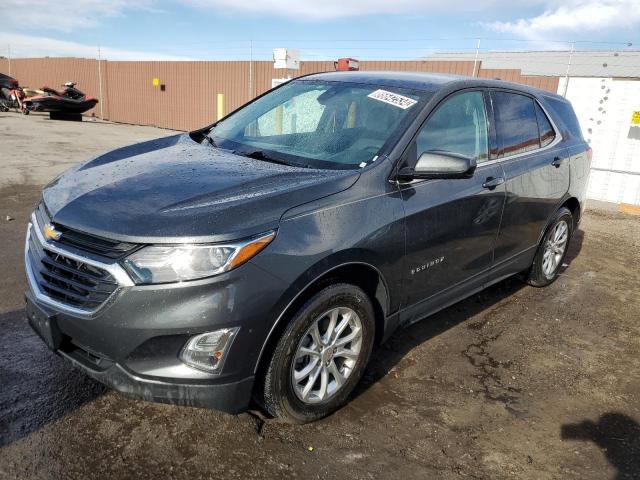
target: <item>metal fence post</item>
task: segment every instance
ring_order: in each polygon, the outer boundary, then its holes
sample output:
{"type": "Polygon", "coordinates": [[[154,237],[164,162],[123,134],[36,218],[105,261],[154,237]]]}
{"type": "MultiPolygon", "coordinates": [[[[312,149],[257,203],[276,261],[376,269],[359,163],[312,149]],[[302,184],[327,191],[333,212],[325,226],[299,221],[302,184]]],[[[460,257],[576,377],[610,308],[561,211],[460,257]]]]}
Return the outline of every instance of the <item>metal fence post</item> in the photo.
{"type": "Polygon", "coordinates": [[[100,116],[101,120],[104,120],[103,109],[103,97],[102,84],[101,61],[101,48],[102,47],[98,46],[98,66],[99,88],[99,94],[100,112],[100,116]]]}
{"type": "Polygon", "coordinates": [[[254,41],[250,40],[250,48],[249,71],[249,75],[248,90],[249,96],[247,100],[248,101],[250,101],[253,97],[253,42],[254,41]]]}

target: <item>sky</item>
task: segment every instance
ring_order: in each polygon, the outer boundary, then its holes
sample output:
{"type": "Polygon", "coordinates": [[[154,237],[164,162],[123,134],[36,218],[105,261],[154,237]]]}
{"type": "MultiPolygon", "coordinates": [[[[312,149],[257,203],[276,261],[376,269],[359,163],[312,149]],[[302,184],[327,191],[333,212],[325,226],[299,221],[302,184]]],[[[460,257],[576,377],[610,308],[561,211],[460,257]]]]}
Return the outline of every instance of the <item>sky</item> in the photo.
{"type": "Polygon", "coordinates": [[[244,59],[269,60],[275,47],[299,49],[302,60],[334,59],[347,56],[362,59],[416,59],[435,52],[474,51],[480,42],[480,50],[569,49],[573,40],[576,49],[640,49],[640,0],[260,0],[76,0],[67,4],[54,0],[4,0],[0,22],[0,56],[23,57],[56,56],[97,57],[99,45],[101,57],[113,60],[188,60],[244,59]]]}

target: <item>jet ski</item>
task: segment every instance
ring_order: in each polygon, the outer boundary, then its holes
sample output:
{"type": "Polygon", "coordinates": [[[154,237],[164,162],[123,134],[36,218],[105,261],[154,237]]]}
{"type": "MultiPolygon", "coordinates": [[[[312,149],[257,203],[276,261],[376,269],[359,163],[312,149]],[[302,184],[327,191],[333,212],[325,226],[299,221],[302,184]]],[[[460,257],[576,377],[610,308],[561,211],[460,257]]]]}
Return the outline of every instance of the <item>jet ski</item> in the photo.
{"type": "Polygon", "coordinates": [[[97,99],[87,96],[74,86],[77,85],[71,81],[64,84],[65,89],[62,92],[46,86],[42,87],[43,94],[25,99],[24,103],[27,109],[31,111],[49,112],[73,114],[81,114],[91,109],[98,103],[97,99]]]}
{"type": "Polygon", "coordinates": [[[33,89],[28,87],[22,87],[23,90],[26,98],[42,95],[44,95],[44,90],[37,89],[33,89]]]}

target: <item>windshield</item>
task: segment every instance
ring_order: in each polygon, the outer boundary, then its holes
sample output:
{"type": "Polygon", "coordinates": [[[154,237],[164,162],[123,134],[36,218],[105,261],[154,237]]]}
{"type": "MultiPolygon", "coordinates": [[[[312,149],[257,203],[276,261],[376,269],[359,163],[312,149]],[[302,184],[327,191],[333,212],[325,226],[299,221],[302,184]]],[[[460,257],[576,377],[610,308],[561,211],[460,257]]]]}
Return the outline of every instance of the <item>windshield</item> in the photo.
{"type": "Polygon", "coordinates": [[[290,82],[258,99],[217,124],[209,135],[216,146],[256,158],[294,165],[334,169],[357,168],[371,161],[397,129],[406,128],[431,93],[416,90],[341,82],[327,82],[298,80],[290,82]]]}

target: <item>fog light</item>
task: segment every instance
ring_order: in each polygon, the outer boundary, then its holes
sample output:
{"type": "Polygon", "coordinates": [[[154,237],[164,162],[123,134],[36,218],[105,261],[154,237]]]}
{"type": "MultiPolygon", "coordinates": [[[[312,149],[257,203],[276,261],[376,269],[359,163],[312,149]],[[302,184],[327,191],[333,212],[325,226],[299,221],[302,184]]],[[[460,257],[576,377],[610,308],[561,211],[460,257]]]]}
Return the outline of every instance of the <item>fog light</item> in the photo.
{"type": "Polygon", "coordinates": [[[213,373],[218,373],[222,368],[226,354],[239,328],[229,328],[201,334],[191,337],[180,353],[180,359],[186,364],[194,368],[213,373]]]}

